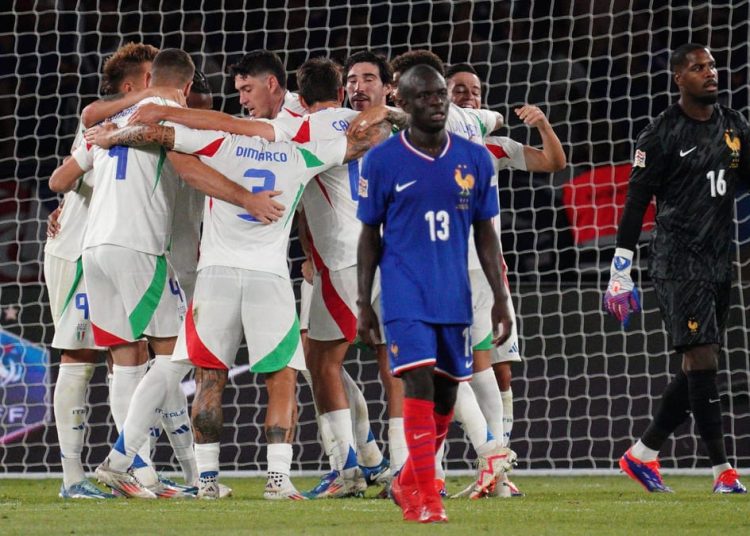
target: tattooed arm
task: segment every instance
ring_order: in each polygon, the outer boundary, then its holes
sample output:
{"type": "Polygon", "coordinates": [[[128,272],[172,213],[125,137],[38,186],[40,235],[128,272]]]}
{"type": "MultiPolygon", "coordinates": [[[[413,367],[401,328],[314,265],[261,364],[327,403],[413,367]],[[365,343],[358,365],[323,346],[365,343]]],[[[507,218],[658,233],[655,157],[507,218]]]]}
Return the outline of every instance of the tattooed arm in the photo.
{"type": "Polygon", "coordinates": [[[369,149],[385,140],[391,135],[392,127],[388,121],[381,121],[371,125],[364,130],[354,131],[348,131],[346,135],[347,139],[347,148],[344,163],[360,158],[369,149]]]}
{"type": "Polygon", "coordinates": [[[409,115],[405,112],[397,108],[385,106],[373,106],[364,111],[359,114],[352,120],[348,129],[348,133],[360,135],[370,126],[374,125],[383,121],[387,121],[396,127],[400,130],[408,126],[409,119],[409,115]]]}
{"type": "Polygon", "coordinates": [[[124,145],[134,147],[155,144],[160,145],[168,149],[174,148],[175,132],[173,127],[157,125],[136,125],[119,128],[110,123],[95,127],[87,130],[84,135],[87,142],[100,146],[105,149],[109,148],[115,145],[124,145]]]}

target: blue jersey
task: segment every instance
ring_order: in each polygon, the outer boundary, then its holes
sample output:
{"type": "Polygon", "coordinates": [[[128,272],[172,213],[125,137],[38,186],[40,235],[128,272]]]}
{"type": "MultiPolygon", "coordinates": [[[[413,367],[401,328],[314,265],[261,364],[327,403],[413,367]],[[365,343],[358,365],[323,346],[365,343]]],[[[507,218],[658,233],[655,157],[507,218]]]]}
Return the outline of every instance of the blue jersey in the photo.
{"type": "Polygon", "coordinates": [[[425,154],[409,143],[405,131],[367,152],[363,164],[359,192],[358,219],[369,225],[383,225],[383,249],[380,261],[383,321],[410,319],[439,324],[469,324],[472,320],[471,296],[467,263],[469,233],[472,222],[490,219],[499,212],[496,188],[491,185],[494,169],[487,149],[449,133],[444,150],[435,158],[425,154]]]}

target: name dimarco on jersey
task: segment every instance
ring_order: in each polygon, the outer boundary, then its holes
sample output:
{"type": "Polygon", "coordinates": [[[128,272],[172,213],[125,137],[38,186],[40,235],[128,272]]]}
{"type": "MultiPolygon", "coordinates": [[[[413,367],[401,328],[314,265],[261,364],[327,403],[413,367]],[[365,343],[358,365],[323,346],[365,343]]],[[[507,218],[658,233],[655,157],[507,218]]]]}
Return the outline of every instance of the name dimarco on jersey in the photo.
{"type": "Polygon", "coordinates": [[[288,154],[280,151],[260,151],[251,147],[238,146],[236,149],[235,156],[245,158],[261,161],[284,162],[288,162],[288,154]]]}

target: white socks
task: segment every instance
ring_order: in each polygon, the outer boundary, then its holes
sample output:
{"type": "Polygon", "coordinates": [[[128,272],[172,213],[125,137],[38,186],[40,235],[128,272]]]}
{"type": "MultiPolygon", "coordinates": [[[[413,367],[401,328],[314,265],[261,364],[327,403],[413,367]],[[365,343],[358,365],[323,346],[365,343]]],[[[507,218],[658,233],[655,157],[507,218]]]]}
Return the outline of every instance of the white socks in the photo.
{"type": "Polygon", "coordinates": [[[440,480],[445,481],[445,475],[446,477],[443,461],[445,453],[445,446],[446,442],[442,441],[440,448],[436,451],[435,464],[435,478],[440,480]]]}
{"type": "Polygon", "coordinates": [[[186,397],[180,382],[174,387],[168,391],[166,400],[161,413],[161,422],[178,461],[183,471],[185,482],[189,484],[195,481],[197,477],[197,470],[193,445],[194,439],[186,397]]]}
{"type": "Polygon", "coordinates": [[[324,426],[328,426],[332,433],[332,438],[328,439],[332,443],[331,447],[334,461],[333,469],[341,471],[355,467],[357,466],[356,454],[353,447],[354,441],[352,432],[351,417],[351,413],[349,409],[343,409],[321,414],[320,417],[321,424],[325,421],[324,426]]]}
{"type": "Polygon", "coordinates": [[[503,442],[504,433],[503,424],[503,404],[500,391],[492,368],[488,368],[482,371],[474,373],[470,383],[471,387],[474,391],[479,406],[486,421],[490,431],[500,444],[503,442]]]}
{"type": "Polygon", "coordinates": [[[641,461],[648,462],[653,461],[657,459],[659,451],[649,448],[643,444],[641,440],[638,440],[635,445],[631,446],[631,454],[636,458],[641,461]]]}
{"type": "Polygon", "coordinates": [[[406,442],[404,430],[404,421],[403,417],[396,417],[388,419],[388,436],[390,460],[391,475],[401,469],[407,458],[408,454],[408,448],[406,442]]]}
{"type": "Polygon", "coordinates": [[[157,356],[152,366],[137,388],[134,394],[132,403],[119,438],[110,452],[109,458],[111,467],[116,470],[125,471],[130,465],[136,453],[145,443],[148,448],[148,437],[150,428],[158,422],[159,418],[158,408],[163,408],[168,392],[172,389],[178,388],[182,379],[191,369],[191,365],[172,362],[167,356],[157,356]]]}
{"type": "Polygon", "coordinates": [[[267,445],[267,473],[279,473],[283,475],[289,476],[292,458],[292,445],[288,443],[276,443],[267,445]]]}
{"type": "Polygon", "coordinates": [[[368,408],[367,403],[360,388],[346,370],[342,369],[342,379],[349,404],[352,420],[354,438],[356,442],[358,459],[360,464],[367,467],[374,467],[380,464],[384,458],[371,431],[368,408]]]}
{"type": "Polygon", "coordinates": [[[67,488],[85,479],[85,474],[80,458],[84,442],[86,414],[86,394],[89,382],[94,372],[94,365],[87,363],[62,363],[54,390],[54,412],[59,443],[60,447],[64,486],[67,488]]]}
{"type": "MultiPolygon", "coordinates": [[[[146,373],[149,364],[145,363],[143,365],[129,366],[113,365],[112,380],[110,387],[110,404],[112,416],[117,430],[121,433],[123,426],[128,414],[130,405],[135,391],[146,373]]],[[[155,471],[149,467],[139,466],[134,468],[136,475],[144,485],[154,484],[157,478],[155,471]]],[[[137,452],[145,465],[150,464],[150,444],[146,443],[139,448],[137,452]]],[[[117,469],[125,471],[127,467],[123,469],[117,469]]]]}
{"type": "Polygon", "coordinates": [[[503,440],[504,446],[508,446],[511,436],[514,421],[513,410],[513,393],[512,388],[507,389],[509,390],[503,391],[501,389],[500,393],[503,405],[503,429],[504,433],[503,440]]]}
{"type": "Polygon", "coordinates": [[[487,443],[487,422],[480,408],[473,390],[467,382],[460,382],[458,386],[456,403],[454,409],[454,420],[460,423],[469,440],[476,451],[479,452],[479,447],[487,443]]]}
{"type": "Polygon", "coordinates": [[[195,458],[198,472],[200,477],[217,477],[219,470],[219,463],[220,443],[216,442],[217,443],[195,444],[195,458]]]}
{"type": "Polygon", "coordinates": [[[112,416],[118,432],[122,430],[122,427],[127,415],[132,396],[141,380],[147,372],[148,365],[146,364],[135,366],[122,366],[115,364],[113,365],[112,380],[110,387],[110,404],[112,416]]]}

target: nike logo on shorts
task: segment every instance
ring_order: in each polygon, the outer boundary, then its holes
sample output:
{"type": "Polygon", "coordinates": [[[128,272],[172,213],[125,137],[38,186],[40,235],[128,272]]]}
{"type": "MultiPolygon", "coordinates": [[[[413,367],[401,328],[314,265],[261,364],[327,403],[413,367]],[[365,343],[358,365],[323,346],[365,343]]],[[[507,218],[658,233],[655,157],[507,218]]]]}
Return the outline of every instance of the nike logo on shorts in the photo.
{"type": "Polygon", "coordinates": [[[683,157],[687,155],[693,151],[698,147],[696,146],[693,147],[685,151],[681,150],[680,151],[680,157],[683,157]]]}

